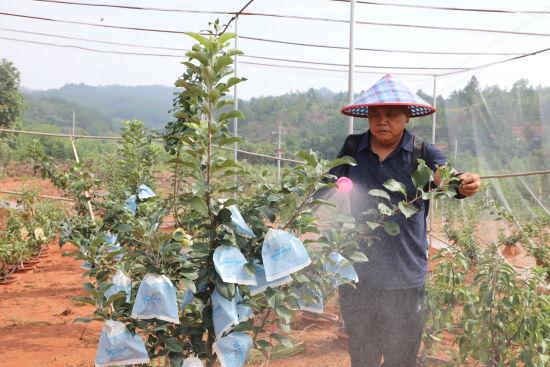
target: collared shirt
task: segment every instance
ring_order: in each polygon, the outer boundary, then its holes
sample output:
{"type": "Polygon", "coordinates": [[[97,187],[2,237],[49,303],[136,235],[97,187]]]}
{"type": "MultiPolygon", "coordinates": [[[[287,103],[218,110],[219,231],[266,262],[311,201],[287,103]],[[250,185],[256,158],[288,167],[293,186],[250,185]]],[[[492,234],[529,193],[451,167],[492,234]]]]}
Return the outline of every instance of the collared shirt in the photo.
{"type": "MultiPolygon", "coordinates": [[[[400,213],[389,218],[400,226],[400,234],[393,236],[388,234],[380,227],[374,230],[371,234],[378,238],[370,246],[362,242],[360,248],[369,258],[369,262],[355,264],[360,281],[373,288],[392,289],[400,289],[418,287],[423,285],[427,271],[427,248],[426,217],[427,205],[421,200],[417,200],[418,211],[408,219],[400,213]]],[[[400,194],[383,189],[382,183],[392,178],[402,183],[406,186],[409,197],[415,197],[416,191],[411,176],[413,168],[412,159],[414,144],[413,135],[405,129],[400,145],[381,163],[378,156],[370,148],[370,132],[364,135],[358,146],[354,157],[358,165],[350,167],[349,177],[354,183],[354,187],[350,195],[350,206],[352,215],[358,220],[363,221],[362,214],[370,208],[376,208],[380,199],[367,194],[370,189],[381,189],[387,191],[394,205],[405,198],[400,194]]],[[[431,144],[426,145],[426,164],[433,170],[447,162],[444,155],[438,148],[431,144]]]]}

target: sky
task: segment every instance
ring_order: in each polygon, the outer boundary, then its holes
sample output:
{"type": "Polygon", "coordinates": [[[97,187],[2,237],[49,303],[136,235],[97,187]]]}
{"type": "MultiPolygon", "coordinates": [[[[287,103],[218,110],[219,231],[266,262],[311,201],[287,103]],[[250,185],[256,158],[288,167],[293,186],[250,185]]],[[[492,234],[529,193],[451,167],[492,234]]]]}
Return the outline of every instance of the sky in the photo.
{"type": "MultiPolygon", "coordinates": [[[[58,88],[68,83],[84,83],[90,85],[172,85],[185,68],[179,63],[185,59],[184,52],[100,44],[90,42],[18,33],[12,30],[37,32],[159,47],[190,48],[194,42],[185,35],[102,28],[29,19],[0,15],[0,57],[12,61],[20,71],[22,86],[32,89],[58,88]],[[2,37],[79,46],[105,50],[172,54],[180,57],[161,57],[105,54],[7,40],[2,37]]],[[[550,47],[550,37],[509,35],[472,32],[389,27],[357,24],[355,33],[356,47],[437,51],[498,52],[525,53],[550,47]]],[[[131,10],[69,5],[28,0],[0,0],[0,12],[119,26],[194,31],[207,28],[209,22],[219,17],[225,23],[231,16],[131,10]]],[[[417,24],[435,26],[480,28],[527,32],[550,33],[550,15],[457,12],[356,4],[356,21],[417,24]]],[[[331,66],[343,71],[335,72],[269,67],[239,63],[237,72],[249,80],[239,86],[238,95],[242,99],[325,87],[337,92],[346,91],[348,87],[347,67],[331,66]]],[[[238,35],[328,45],[349,46],[349,23],[340,23],[253,16],[239,17],[238,35]]],[[[437,78],[437,94],[445,95],[463,86],[474,75],[485,85],[497,85],[509,89],[518,78],[527,78],[533,86],[550,86],[550,51],[543,54],[472,72],[437,78]]],[[[355,65],[464,68],[475,66],[508,58],[504,56],[423,55],[365,51],[355,51],[355,65]]],[[[346,49],[331,49],[275,44],[239,38],[238,46],[246,55],[285,58],[330,63],[347,64],[349,55],[346,49]]],[[[349,20],[349,3],[327,0],[255,0],[246,11],[340,19],[349,20]]],[[[439,0],[379,0],[385,3],[396,3],[520,10],[550,10],[550,1],[470,0],[453,1],[439,0]]],[[[249,0],[152,1],[89,0],[85,2],[179,9],[237,11],[249,0]]],[[[398,72],[390,69],[369,69],[356,67],[354,92],[366,89],[387,72],[398,72]],[[359,71],[371,71],[377,74],[366,74],[359,71]]],[[[431,75],[395,76],[413,89],[421,89],[432,95],[434,79],[431,75]]],[[[240,61],[265,62],[281,65],[289,63],[242,57],[240,61]]],[[[443,70],[401,70],[408,72],[439,73],[443,70]]]]}

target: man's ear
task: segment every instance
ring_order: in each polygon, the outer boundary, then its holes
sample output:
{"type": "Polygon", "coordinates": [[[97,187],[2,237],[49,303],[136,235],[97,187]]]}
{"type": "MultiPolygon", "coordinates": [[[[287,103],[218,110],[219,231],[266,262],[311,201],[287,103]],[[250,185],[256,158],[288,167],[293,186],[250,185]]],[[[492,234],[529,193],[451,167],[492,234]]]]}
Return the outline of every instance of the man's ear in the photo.
{"type": "Polygon", "coordinates": [[[406,116],[406,125],[409,122],[411,113],[409,109],[410,108],[405,108],[404,112],[406,116]]]}

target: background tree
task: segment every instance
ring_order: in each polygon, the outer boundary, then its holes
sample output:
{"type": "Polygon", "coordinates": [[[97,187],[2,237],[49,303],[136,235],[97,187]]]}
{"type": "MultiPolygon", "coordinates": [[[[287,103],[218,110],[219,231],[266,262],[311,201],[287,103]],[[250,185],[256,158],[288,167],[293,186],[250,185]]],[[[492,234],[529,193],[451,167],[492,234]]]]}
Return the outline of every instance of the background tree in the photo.
{"type": "Polygon", "coordinates": [[[20,82],[20,73],[10,60],[2,59],[0,66],[0,127],[13,127],[18,121],[23,109],[23,98],[19,90],[20,82]]]}

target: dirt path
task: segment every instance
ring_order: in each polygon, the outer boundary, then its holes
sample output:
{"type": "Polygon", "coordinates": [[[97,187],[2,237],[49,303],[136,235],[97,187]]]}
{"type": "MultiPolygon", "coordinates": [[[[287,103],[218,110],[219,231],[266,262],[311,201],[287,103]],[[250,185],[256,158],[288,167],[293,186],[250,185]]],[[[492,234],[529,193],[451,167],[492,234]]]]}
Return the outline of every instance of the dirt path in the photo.
{"type": "Polygon", "coordinates": [[[72,297],[86,294],[82,288],[82,271],[76,261],[69,257],[62,257],[62,252],[71,250],[65,247],[63,251],[51,244],[49,257],[42,259],[37,269],[29,273],[17,273],[18,279],[16,283],[8,285],[0,285],[0,365],[4,367],[39,367],[93,366],[96,345],[101,327],[98,323],[85,324],[73,323],[74,318],[86,316],[92,311],[91,306],[78,306],[71,301],[72,297]]]}

